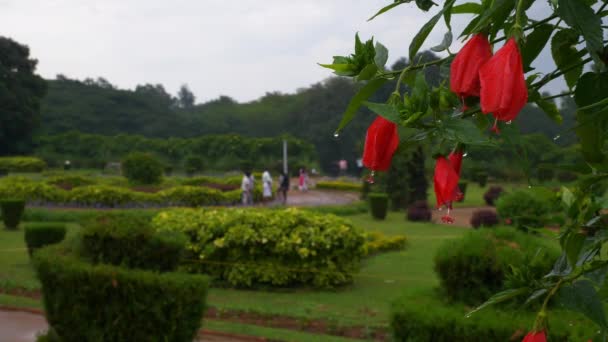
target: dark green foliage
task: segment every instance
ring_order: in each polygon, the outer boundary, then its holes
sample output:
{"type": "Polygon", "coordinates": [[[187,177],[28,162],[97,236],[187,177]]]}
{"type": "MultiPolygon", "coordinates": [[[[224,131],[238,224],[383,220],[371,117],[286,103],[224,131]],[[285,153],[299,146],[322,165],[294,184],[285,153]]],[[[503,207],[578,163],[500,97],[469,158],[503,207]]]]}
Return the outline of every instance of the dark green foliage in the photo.
{"type": "Polygon", "coordinates": [[[404,210],[410,203],[410,194],[411,196],[410,186],[411,182],[409,173],[413,163],[411,151],[407,150],[406,146],[402,145],[394,154],[386,179],[386,192],[390,199],[391,205],[391,209],[397,211],[404,210]]]}
{"type": "Polygon", "coordinates": [[[203,276],[178,273],[160,273],[122,268],[103,264],[95,265],[79,260],[59,245],[41,249],[34,254],[34,265],[43,288],[43,300],[46,316],[49,323],[64,342],[97,341],[165,341],[188,342],[192,341],[200,326],[204,310],[208,284],[207,278],[203,276]]]}
{"type": "Polygon", "coordinates": [[[486,186],[488,178],[488,176],[487,172],[482,171],[478,171],[474,173],[474,178],[478,185],[483,188],[484,187],[486,186]]]}
{"type": "Polygon", "coordinates": [[[485,227],[491,227],[495,226],[499,223],[498,216],[495,211],[486,209],[481,209],[473,212],[470,222],[474,228],[485,227]]]}
{"type": "Polygon", "coordinates": [[[20,199],[6,199],[4,200],[0,200],[0,207],[2,210],[2,217],[4,225],[6,229],[14,230],[18,228],[20,222],[25,208],[25,201],[20,199]]]}
{"type": "Polygon", "coordinates": [[[463,202],[465,198],[466,194],[467,186],[468,186],[468,182],[466,182],[462,181],[464,182],[459,182],[458,185],[459,190],[462,192],[462,198],[457,202],[463,202]]]}
{"type": "Polygon", "coordinates": [[[46,82],[39,76],[35,74],[37,61],[29,56],[29,48],[9,38],[0,36],[0,155],[27,153],[32,148],[31,136],[40,119],[40,103],[46,92],[46,82]]]}
{"type": "Polygon", "coordinates": [[[574,181],[577,180],[578,177],[576,173],[566,171],[562,171],[557,173],[557,179],[562,183],[569,183],[574,181]]]}
{"type": "Polygon", "coordinates": [[[414,203],[414,202],[427,199],[428,182],[426,177],[425,166],[425,154],[422,146],[418,144],[418,148],[412,153],[408,166],[409,186],[410,193],[408,203],[414,203]]]}
{"type": "MultiPolygon", "coordinates": [[[[436,293],[415,293],[402,296],[392,303],[391,310],[390,326],[393,333],[394,341],[437,342],[478,342],[501,341],[520,341],[533,325],[535,313],[518,310],[502,310],[494,308],[487,308],[470,316],[465,315],[471,310],[470,306],[457,303],[446,303],[438,299],[436,293]]],[[[564,312],[565,311],[553,311],[548,315],[549,327],[547,335],[549,341],[586,341],[599,338],[591,324],[580,316],[564,312]]]]}
{"type": "Polygon", "coordinates": [[[536,187],[534,189],[520,190],[505,194],[500,197],[496,203],[497,212],[502,219],[507,220],[511,220],[519,229],[536,228],[542,228],[550,219],[549,215],[557,209],[557,202],[558,198],[556,194],[548,190],[536,187]]]}
{"type": "Polygon", "coordinates": [[[552,167],[548,166],[539,166],[537,170],[537,178],[540,182],[544,182],[551,181],[555,176],[555,172],[552,167]]]}
{"type": "Polygon", "coordinates": [[[45,223],[30,223],[25,225],[24,232],[25,240],[30,257],[34,251],[45,246],[61,242],[65,238],[66,232],[66,228],[65,224],[61,223],[43,222],[45,223]]]}
{"type": "Polygon", "coordinates": [[[122,166],[123,174],[128,180],[134,184],[157,184],[161,182],[163,174],[163,165],[150,154],[135,152],[128,155],[122,162],[122,166]]]}
{"type": "Polygon", "coordinates": [[[330,288],[351,283],[354,275],[358,270],[364,253],[365,235],[361,229],[356,228],[348,221],[332,215],[317,214],[310,211],[301,211],[294,208],[279,210],[255,209],[175,209],[161,212],[151,221],[158,232],[181,232],[191,238],[186,247],[192,258],[201,262],[189,260],[182,266],[189,271],[211,275],[220,283],[239,287],[276,286],[280,287],[304,285],[319,288],[330,288]]]}
{"type": "Polygon", "coordinates": [[[185,171],[189,174],[199,173],[203,171],[204,167],[204,161],[202,157],[194,155],[189,155],[191,156],[187,156],[184,162],[184,167],[185,171]]]}
{"type": "Polygon", "coordinates": [[[505,289],[505,281],[511,271],[510,265],[524,265],[524,261],[531,260],[538,253],[539,247],[545,254],[537,261],[541,264],[535,268],[534,276],[539,279],[548,272],[559,255],[557,249],[538,238],[512,229],[479,230],[470,232],[460,239],[446,241],[439,249],[434,259],[435,269],[440,279],[441,288],[449,300],[461,301],[475,305],[481,303],[497,292],[505,289]]]}
{"type": "MultiPolygon", "coordinates": [[[[39,222],[43,221],[54,222],[75,223],[85,224],[97,217],[107,215],[107,212],[96,210],[57,210],[41,208],[30,208],[24,213],[23,218],[26,221],[34,221],[39,222]]],[[[144,218],[150,219],[157,214],[161,210],[157,209],[140,210],[136,209],[130,209],[126,210],[113,210],[112,213],[123,213],[128,212],[130,216],[140,216],[144,218]]]]}
{"type": "Polygon", "coordinates": [[[7,172],[41,172],[47,167],[46,163],[42,160],[38,158],[32,157],[0,157],[0,169],[1,169],[7,172]]]}
{"type": "Polygon", "coordinates": [[[167,232],[161,234],[155,233],[150,224],[150,219],[140,215],[131,215],[127,212],[115,214],[107,214],[99,216],[86,225],[82,232],[81,255],[92,263],[102,263],[120,266],[150,270],[167,271],[175,270],[182,259],[187,238],[182,234],[177,232],[171,233],[167,232]]]}
{"type": "Polygon", "coordinates": [[[417,201],[408,207],[407,212],[407,219],[410,221],[428,222],[431,221],[432,215],[431,211],[426,200],[420,200],[422,201],[417,201]]]}
{"type": "Polygon", "coordinates": [[[372,217],[376,218],[374,219],[384,220],[387,214],[388,208],[388,195],[384,193],[370,193],[368,196],[372,217]]]}
{"type": "Polygon", "coordinates": [[[499,186],[493,186],[488,189],[484,195],[484,200],[486,204],[490,206],[494,206],[497,200],[503,191],[503,188],[499,186]]]}

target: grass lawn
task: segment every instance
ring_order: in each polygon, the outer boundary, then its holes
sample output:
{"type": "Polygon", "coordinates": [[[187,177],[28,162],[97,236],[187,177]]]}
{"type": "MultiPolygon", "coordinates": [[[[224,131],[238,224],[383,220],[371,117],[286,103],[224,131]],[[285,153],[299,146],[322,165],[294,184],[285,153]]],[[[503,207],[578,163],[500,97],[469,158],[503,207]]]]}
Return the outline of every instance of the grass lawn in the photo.
{"type": "MultiPolygon", "coordinates": [[[[382,326],[388,324],[389,302],[405,291],[411,292],[436,286],[437,280],[433,271],[432,261],[435,250],[443,240],[460,236],[467,229],[451,226],[405,222],[403,213],[390,213],[385,221],[375,221],[367,214],[349,216],[354,224],[370,231],[377,230],[389,235],[404,234],[409,238],[409,245],[406,250],[381,254],[365,260],[360,274],[356,276],[354,284],[343,289],[319,291],[303,289],[297,290],[288,290],[258,291],[215,288],[210,290],[208,304],[221,309],[233,309],[274,315],[278,314],[312,319],[321,318],[343,325],[382,326]]],[[[0,227],[0,285],[3,289],[18,287],[36,290],[40,286],[31,268],[23,239],[23,230],[9,232],[0,227]]],[[[70,224],[68,233],[72,234],[78,229],[78,225],[70,224]]],[[[0,297],[0,304],[4,304],[6,298],[0,297]]]]}

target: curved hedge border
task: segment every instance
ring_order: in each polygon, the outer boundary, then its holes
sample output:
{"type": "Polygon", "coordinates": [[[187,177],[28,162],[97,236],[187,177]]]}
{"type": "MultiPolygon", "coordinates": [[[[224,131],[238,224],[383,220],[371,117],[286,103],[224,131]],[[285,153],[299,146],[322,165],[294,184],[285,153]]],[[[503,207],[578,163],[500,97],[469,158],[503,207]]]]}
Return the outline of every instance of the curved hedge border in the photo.
{"type": "Polygon", "coordinates": [[[0,170],[8,172],[40,172],[44,170],[47,166],[45,162],[41,159],[33,157],[0,157],[0,170]]]}
{"type": "Polygon", "coordinates": [[[336,190],[345,191],[351,191],[362,192],[362,185],[358,183],[354,183],[338,181],[318,181],[315,186],[318,189],[336,190]]]}
{"type": "MultiPolygon", "coordinates": [[[[224,192],[214,189],[198,186],[176,186],[154,193],[141,192],[122,187],[100,184],[79,186],[69,190],[65,190],[55,185],[44,182],[38,182],[22,177],[8,177],[0,181],[0,198],[24,198],[29,204],[42,205],[57,205],[93,207],[123,207],[127,208],[140,207],[189,206],[228,205],[239,203],[241,198],[241,189],[224,192]]],[[[261,198],[261,187],[256,187],[254,194],[256,200],[261,198]]]]}
{"type": "MultiPolygon", "coordinates": [[[[520,341],[525,333],[530,330],[534,320],[535,312],[499,310],[495,308],[487,308],[468,317],[464,316],[471,308],[461,304],[448,304],[437,299],[437,294],[430,293],[414,293],[402,296],[392,303],[390,323],[395,341],[477,342],[498,341],[520,341]]],[[[581,316],[570,312],[553,310],[549,316],[549,322],[548,341],[582,341],[595,340],[600,337],[594,334],[597,330],[592,323],[581,316]]]]}
{"type": "Polygon", "coordinates": [[[234,286],[252,287],[259,284],[282,286],[302,284],[318,287],[332,287],[352,282],[354,273],[359,269],[361,259],[365,254],[365,234],[347,221],[333,215],[325,215],[293,209],[278,210],[220,209],[174,209],[159,213],[151,222],[158,232],[175,231],[184,233],[191,238],[186,248],[192,255],[192,261],[184,266],[191,271],[209,274],[219,280],[234,286]]]}
{"type": "Polygon", "coordinates": [[[179,273],[159,273],[100,264],[93,265],[69,255],[63,246],[54,246],[41,249],[34,254],[34,265],[43,287],[43,300],[47,320],[63,341],[192,341],[200,326],[205,307],[208,279],[204,276],[179,273]]]}

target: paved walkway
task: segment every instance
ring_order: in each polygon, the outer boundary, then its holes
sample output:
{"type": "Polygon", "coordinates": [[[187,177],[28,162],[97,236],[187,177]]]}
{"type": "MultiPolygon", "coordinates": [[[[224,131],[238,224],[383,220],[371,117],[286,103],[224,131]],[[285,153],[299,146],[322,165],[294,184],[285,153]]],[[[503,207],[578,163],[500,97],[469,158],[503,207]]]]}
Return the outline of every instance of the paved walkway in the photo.
{"type": "MultiPolygon", "coordinates": [[[[49,328],[44,315],[20,311],[4,310],[0,309],[0,342],[34,342],[37,335],[44,332],[49,328]]],[[[227,336],[230,334],[225,334],[208,331],[200,333],[197,342],[247,342],[260,341],[260,339],[253,337],[249,338],[245,336],[227,336]]]]}

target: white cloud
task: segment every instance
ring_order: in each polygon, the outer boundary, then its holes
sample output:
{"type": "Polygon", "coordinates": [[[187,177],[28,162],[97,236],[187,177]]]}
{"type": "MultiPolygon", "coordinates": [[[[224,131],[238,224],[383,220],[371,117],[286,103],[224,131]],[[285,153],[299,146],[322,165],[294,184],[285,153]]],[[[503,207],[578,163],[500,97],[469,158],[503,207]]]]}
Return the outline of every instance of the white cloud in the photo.
{"type": "MultiPolygon", "coordinates": [[[[226,1],[222,0],[106,0],[102,1],[62,0],[0,0],[0,33],[30,46],[33,57],[39,59],[39,72],[49,79],[59,73],[78,78],[102,76],[120,87],[131,88],[144,83],[163,83],[169,91],[176,92],[181,83],[188,83],[200,102],[225,94],[242,101],[252,100],[270,91],[290,92],[330,76],[329,71],[318,66],[316,62],[330,62],[332,56],[352,53],[355,31],[364,39],[374,36],[390,49],[389,64],[408,53],[409,43],[419,29],[434,13],[422,13],[412,4],[404,5],[370,22],[365,21],[376,11],[387,4],[388,0],[359,1],[353,0],[263,0],[226,1]]],[[[422,48],[428,48],[440,42],[446,29],[442,20],[422,48]]],[[[454,16],[455,31],[459,32],[469,19],[454,16]]]]}

